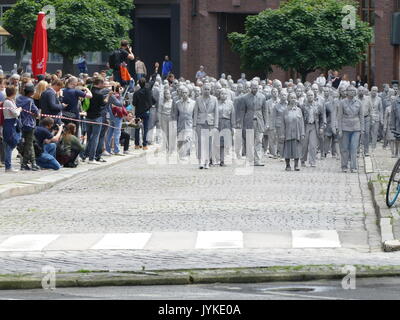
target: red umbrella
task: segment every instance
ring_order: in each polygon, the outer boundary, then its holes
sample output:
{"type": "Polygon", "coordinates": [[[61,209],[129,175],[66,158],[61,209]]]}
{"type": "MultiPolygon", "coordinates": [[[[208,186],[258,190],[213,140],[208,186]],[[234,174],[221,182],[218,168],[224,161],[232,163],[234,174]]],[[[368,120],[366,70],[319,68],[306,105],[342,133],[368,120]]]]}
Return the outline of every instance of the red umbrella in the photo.
{"type": "Polygon", "coordinates": [[[32,71],[35,77],[40,74],[46,74],[48,55],[48,48],[47,33],[45,13],[43,12],[39,12],[35,31],[32,48],[32,71]]]}

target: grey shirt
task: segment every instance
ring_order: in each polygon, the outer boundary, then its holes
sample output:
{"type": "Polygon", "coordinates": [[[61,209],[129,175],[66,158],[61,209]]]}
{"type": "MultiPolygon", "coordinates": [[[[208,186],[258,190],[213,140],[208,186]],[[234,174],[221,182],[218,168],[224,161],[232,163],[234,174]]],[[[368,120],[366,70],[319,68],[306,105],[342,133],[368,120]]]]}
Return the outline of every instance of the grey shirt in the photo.
{"type": "Polygon", "coordinates": [[[347,98],[340,102],[338,110],[338,127],[339,133],[343,131],[359,131],[364,132],[364,118],[363,109],[361,103],[358,99],[354,98],[351,100],[347,98]]]}

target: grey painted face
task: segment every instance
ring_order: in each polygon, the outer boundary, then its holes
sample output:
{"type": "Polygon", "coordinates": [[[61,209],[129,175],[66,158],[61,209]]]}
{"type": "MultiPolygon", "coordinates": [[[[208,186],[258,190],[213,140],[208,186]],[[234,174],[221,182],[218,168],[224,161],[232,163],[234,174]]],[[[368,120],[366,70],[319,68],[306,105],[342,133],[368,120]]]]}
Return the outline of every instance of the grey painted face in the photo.
{"type": "Polygon", "coordinates": [[[349,88],[348,86],[347,93],[347,97],[352,98],[356,97],[357,93],[357,89],[354,87],[350,86],[349,88]]]}
{"type": "Polygon", "coordinates": [[[307,101],[310,103],[314,101],[315,97],[315,95],[313,91],[311,90],[307,92],[307,101]]]}
{"type": "Polygon", "coordinates": [[[296,95],[297,97],[301,97],[303,94],[303,90],[301,88],[297,88],[296,91],[296,95]]]}
{"type": "Polygon", "coordinates": [[[171,100],[171,95],[170,90],[166,89],[168,90],[164,90],[164,99],[167,101],[171,100]]]}
{"type": "Polygon", "coordinates": [[[289,102],[292,106],[295,105],[296,105],[297,99],[297,98],[296,94],[292,93],[289,95],[289,102]]]}
{"type": "Polygon", "coordinates": [[[324,96],[325,98],[329,98],[330,94],[330,89],[326,87],[324,87],[323,90],[324,96]]]}
{"type": "Polygon", "coordinates": [[[257,94],[258,90],[259,90],[259,86],[257,82],[252,82],[251,87],[251,92],[253,95],[257,94]]]}
{"type": "Polygon", "coordinates": [[[365,92],[364,89],[365,91],[364,87],[359,87],[357,91],[358,95],[360,98],[364,97],[365,92]]]}
{"type": "Polygon", "coordinates": [[[189,91],[185,86],[181,91],[182,99],[185,101],[187,101],[189,97],[189,91]]]}
{"type": "Polygon", "coordinates": [[[278,90],[275,88],[274,87],[271,91],[271,94],[274,99],[277,99],[279,94],[278,90]]]}
{"type": "Polygon", "coordinates": [[[280,98],[281,98],[281,102],[287,102],[288,100],[288,94],[286,92],[282,92],[280,98]]]}
{"type": "Polygon", "coordinates": [[[226,89],[222,89],[220,93],[220,99],[223,103],[224,102],[226,101],[228,96],[227,91],[226,89]]]}
{"type": "Polygon", "coordinates": [[[209,97],[211,93],[211,86],[209,84],[205,84],[203,87],[203,96],[205,97],[209,97]]]}
{"type": "Polygon", "coordinates": [[[378,94],[378,87],[375,86],[371,88],[371,97],[375,98],[378,94]]]}

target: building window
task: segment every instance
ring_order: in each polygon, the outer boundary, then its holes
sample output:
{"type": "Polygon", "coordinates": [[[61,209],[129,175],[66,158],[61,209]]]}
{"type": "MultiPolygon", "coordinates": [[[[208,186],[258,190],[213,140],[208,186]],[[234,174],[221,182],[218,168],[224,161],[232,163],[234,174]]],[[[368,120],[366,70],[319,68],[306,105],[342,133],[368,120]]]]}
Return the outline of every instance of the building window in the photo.
{"type": "Polygon", "coordinates": [[[363,21],[368,22],[373,29],[373,38],[366,51],[366,60],[361,63],[360,70],[360,74],[363,80],[369,84],[370,86],[375,84],[375,69],[376,71],[375,62],[375,29],[376,31],[375,24],[375,0],[362,0],[361,3],[360,13],[363,21]]]}

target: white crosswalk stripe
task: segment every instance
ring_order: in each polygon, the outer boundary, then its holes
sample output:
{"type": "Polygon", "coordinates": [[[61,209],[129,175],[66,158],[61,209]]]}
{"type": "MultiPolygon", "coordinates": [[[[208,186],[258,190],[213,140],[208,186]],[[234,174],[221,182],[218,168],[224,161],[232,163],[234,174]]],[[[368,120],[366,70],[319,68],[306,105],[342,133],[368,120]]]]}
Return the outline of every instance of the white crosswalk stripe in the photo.
{"type": "Polygon", "coordinates": [[[12,236],[4,241],[0,245],[0,252],[19,251],[41,251],[48,245],[59,237],[59,235],[15,235],[17,236],[12,236]]]}
{"type": "Polygon", "coordinates": [[[0,252],[41,251],[74,251],[97,250],[180,250],[207,249],[211,250],[273,248],[281,249],[294,248],[339,248],[343,247],[352,248],[368,248],[366,232],[355,232],[359,241],[354,241],[354,232],[352,232],[353,237],[350,238],[347,231],[338,232],[334,230],[293,230],[284,232],[264,232],[219,231],[177,232],[131,233],[91,234],[39,235],[0,235],[0,252]]]}

